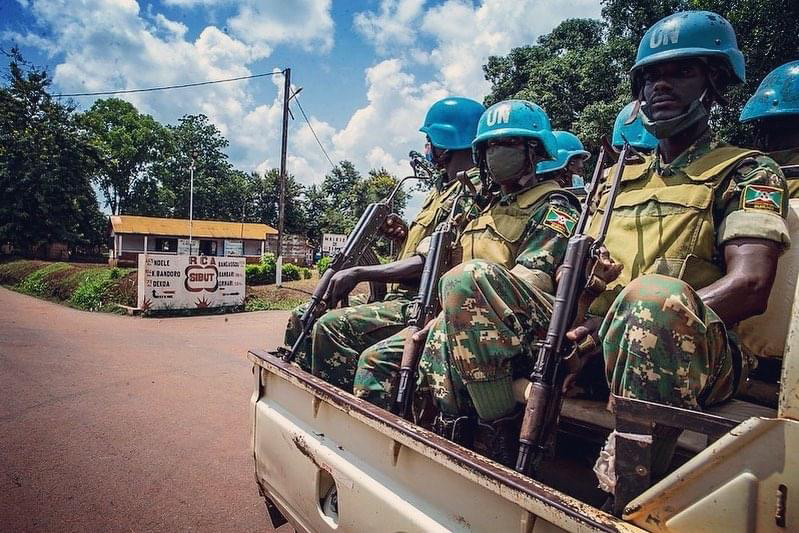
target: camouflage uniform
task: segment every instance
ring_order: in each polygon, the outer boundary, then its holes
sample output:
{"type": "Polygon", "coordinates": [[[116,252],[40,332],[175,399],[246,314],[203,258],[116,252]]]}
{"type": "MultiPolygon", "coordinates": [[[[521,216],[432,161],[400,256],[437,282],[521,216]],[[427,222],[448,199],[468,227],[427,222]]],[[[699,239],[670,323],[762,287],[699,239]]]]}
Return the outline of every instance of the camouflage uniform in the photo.
{"type": "MultiPolygon", "coordinates": [[[[311,336],[311,354],[309,371],[332,384],[351,392],[358,358],[363,350],[379,341],[396,333],[405,327],[408,317],[408,307],[416,292],[416,288],[405,285],[393,285],[384,301],[368,303],[331,310],[323,315],[314,326],[311,336]]],[[[440,192],[432,191],[425,200],[421,211],[410,226],[404,246],[397,260],[413,256],[419,243],[435,229],[436,225],[447,217],[463,187],[457,180],[440,192]]],[[[479,174],[475,169],[467,173],[474,184],[479,188],[479,174]]]]}
{"type": "MultiPolygon", "coordinates": [[[[785,219],[788,199],[785,181],[775,162],[765,155],[712,141],[707,134],[669,165],[660,165],[657,155],[647,157],[643,163],[626,167],[606,240],[611,257],[625,266],[621,276],[592,306],[591,313],[605,317],[599,333],[602,339],[607,381],[613,394],[697,410],[730,399],[753,365],[741,350],[735,329],[728,329],[715,312],[703,303],[697,292],[724,276],[723,247],[730,239],[753,238],[773,241],[784,247],[790,246],[785,219]]],[[[658,435],[653,447],[653,472],[660,475],[668,467],[679,432],[668,428],[655,428],[658,435]]],[[[594,218],[591,230],[596,231],[599,217],[594,218]]],[[[601,199],[599,210],[603,211],[605,198],[601,199]]]]}
{"type": "Polygon", "coordinates": [[[463,251],[464,263],[454,268],[443,277],[439,286],[442,311],[431,329],[420,362],[419,388],[430,392],[441,413],[449,416],[468,415],[474,410],[482,420],[492,421],[510,413],[515,407],[511,389],[512,378],[530,372],[531,364],[529,347],[531,339],[545,332],[551,307],[555,271],[562,261],[569,237],[579,216],[576,200],[549,181],[498,200],[465,228],[459,243],[463,251]]]}
{"type": "MultiPolygon", "coordinates": [[[[768,154],[772,159],[782,166],[792,166],[799,165],[799,147],[791,149],[773,152],[768,154]]],[[[799,176],[786,176],[787,186],[790,199],[791,198],[799,198],[799,176]]],[[[797,120],[799,120],[799,116],[797,116],[797,120]]]]}

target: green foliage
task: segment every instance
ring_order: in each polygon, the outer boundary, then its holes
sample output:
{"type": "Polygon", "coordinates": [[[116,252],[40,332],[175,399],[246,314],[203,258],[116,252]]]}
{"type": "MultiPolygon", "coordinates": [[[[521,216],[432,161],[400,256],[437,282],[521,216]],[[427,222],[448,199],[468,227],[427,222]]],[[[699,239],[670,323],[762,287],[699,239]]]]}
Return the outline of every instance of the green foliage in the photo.
{"type": "Polygon", "coordinates": [[[68,263],[52,263],[31,273],[22,280],[17,287],[22,292],[35,296],[42,297],[49,296],[51,286],[47,278],[50,274],[69,268],[68,263]]]}
{"type": "Polygon", "coordinates": [[[285,263],[282,268],[282,281],[296,281],[302,278],[300,267],[291,263],[285,263]]]}
{"type": "Polygon", "coordinates": [[[312,273],[311,269],[305,267],[301,267],[302,277],[304,279],[311,279],[312,275],[312,273]]]}
{"type": "Polygon", "coordinates": [[[110,303],[108,298],[115,281],[119,276],[118,272],[113,279],[114,272],[110,269],[103,268],[89,270],[81,274],[82,279],[69,300],[71,305],[77,308],[89,311],[97,311],[101,310],[110,303]]]}
{"type": "Polygon", "coordinates": [[[493,86],[485,100],[486,106],[507,98],[524,98],[534,101],[546,109],[554,128],[571,130],[579,136],[589,150],[596,151],[598,138],[611,132],[614,118],[623,105],[632,100],[629,87],[628,72],[634,62],[639,42],[647,28],[660,19],[678,10],[701,9],[717,12],[728,19],[736,30],[739,45],[747,61],[747,83],[726,93],[731,105],[725,108],[717,106],[712,115],[712,124],[719,137],[736,144],[751,145],[750,129],[737,121],[740,109],[766,74],[774,68],[799,56],[799,42],[796,38],[795,22],[799,17],[799,3],[786,0],[744,0],[737,2],[723,2],[719,0],[654,0],[648,3],[637,0],[603,0],[602,20],[570,19],[563,22],[550,33],[540,37],[535,45],[516,48],[504,57],[491,56],[484,68],[486,78],[493,86]]]}
{"type": "Polygon", "coordinates": [[[17,285],[29,275],[48,264],[42,261],[21,260],[17,260],[6,263],[0,264],[0,284],[5,285],[13,286],[17,285]]]}
{"type": "Polygon", "coordinates": [[[95,168],[94,178],[105,198],[106,205],[110,208],[113,214],[128,213],[142,214],[149,211],[147,204],[152,200],[141,195],[142,190],[157,186],[145,170],[152,165],[157,148],[166,142],[166,130],[149,115],[140,114],[131,103],[115,98],[96,100],[89,110],[77,116],[79,123],[89,132],[92,145],[97,155],[98,164],[95,168]],[[143,201],[146,205],[136,205],[143,201]],[[138,203],[131,203],[132,198],[138,203]]]}
{"type": "Polygon", "coordinates": [[[245,311],[283,310],[291,310],[304,303],[304,300],[290,298],[273,301],[258,297],[248,297],[245,302],[245,311]]]}
{"type": "Polygon", "coordinates": [[[329,256],[325,256],[320,259],[317,263],[316,267],[318,271],[320,276],[322,276],[329,266],[333,259],[329,256]]]}
{"type": "Polygon", "coordinates": [[[89,177],[96,166],[97,157],[94,149],[72,112],[74,108],[53,99],[47,91],[51,81],[46,71],[29,66],[15,49],[9,53],[8,84],[0,87],[0,189],[3,199],[0,203],[0,241],[9,243],[24,254],[35,254],[47,243],[63,242],[71,246],[100,244],[105,231],[105,219],[99,211],[89,177]]]}
{"type": "MultiPolygon", "coordinates": [[[[247,285],[254,285],[273,284],[276,280],[276,260],[274,254],[270,253],[264,253],[259,264],[254,264],[246,265],[245,270],[245,277],[247,285]]],[[[295,281],[301,279],[301,269],[296,265],[289,263],[284,263],[282,270],[282,281],[295,281]]]]}
{"type": "Polygon", "coordinates": [[[245,268],[245,273],[246,283],[249,285],[257,285],[270,284],[275,282],[276,265],[273,261],[268,263],[263,263],[247,265],[245,268]]]}

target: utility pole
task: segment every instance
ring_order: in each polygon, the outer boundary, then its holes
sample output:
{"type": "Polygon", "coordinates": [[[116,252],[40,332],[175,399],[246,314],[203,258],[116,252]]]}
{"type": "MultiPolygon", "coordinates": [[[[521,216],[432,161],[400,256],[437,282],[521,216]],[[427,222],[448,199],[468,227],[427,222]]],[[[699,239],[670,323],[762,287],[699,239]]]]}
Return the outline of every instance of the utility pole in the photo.
{"type": "Polygon", "coordinates": [[[286,167],[288,128],[289,107],[291,84],[290,80],[291,76],[291,68],[285,68],[283,72],[284,76],[284,93],[283,106],[282,129],[282,137],[280,167],[279,190],[279,207],[277,251],[276,272],[276,286],[280,287],[282,283],[282,250],[284,226],[286,167]]]}
{"type": "Polygon", "coordinates": [[[190,178],[190,194],[189,217],[189,255],[193,254],[192,253],[192,247],[193,225],[193,178],[195,166],[197,155],[197,151],[193,149],[191,153],[190,178]]]}

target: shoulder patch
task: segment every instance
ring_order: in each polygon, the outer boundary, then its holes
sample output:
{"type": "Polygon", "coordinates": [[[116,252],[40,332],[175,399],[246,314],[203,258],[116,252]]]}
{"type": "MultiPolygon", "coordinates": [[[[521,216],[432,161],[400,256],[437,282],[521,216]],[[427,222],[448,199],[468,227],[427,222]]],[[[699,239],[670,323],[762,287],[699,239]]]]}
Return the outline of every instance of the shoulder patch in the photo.
{"type": "Polygon", "coordinates": [[[745,210],[761,210],[770,211],[782,215],[783,197],[784,192],[781,188],[762,185],[746,185],[741,196],[741,208],[745,210]]]}
{"type": "Polygon", "coordinates": [[[554,206],[550,206],[544,218],[543,223],[544,226],[548,227],[557,233],[567,238],[571,236],[576,226],[577,218],[567,209],[554,206]]]}

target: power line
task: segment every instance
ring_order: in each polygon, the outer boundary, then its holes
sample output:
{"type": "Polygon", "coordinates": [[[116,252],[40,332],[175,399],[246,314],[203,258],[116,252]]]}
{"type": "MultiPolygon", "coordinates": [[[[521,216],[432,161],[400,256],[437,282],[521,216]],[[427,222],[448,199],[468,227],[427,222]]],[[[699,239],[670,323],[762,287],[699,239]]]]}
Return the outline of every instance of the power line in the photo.
{"type": "Polygon", "coordinates": [[[328,154],[317,135],[312,126],[306,114],[301,105],[298,97],[296,93],[293,96],[293,98],[296,102],[299,109],[303,117],[314,137],[317,143],[332,167],[336,166],[331,159],[328,154]]]}
{"type": "Polygon", "coordinates": [[[192,87],[244,80],[274,75],[278,74],[282,74],[282,71],[274,71],[272,72],[224,79],[192,83],[140,89],[135,89],[108,91],[104,91],[83,93],[55,94],[54,97],[70,97],[93,96],[138,93],[192,87]]]}

